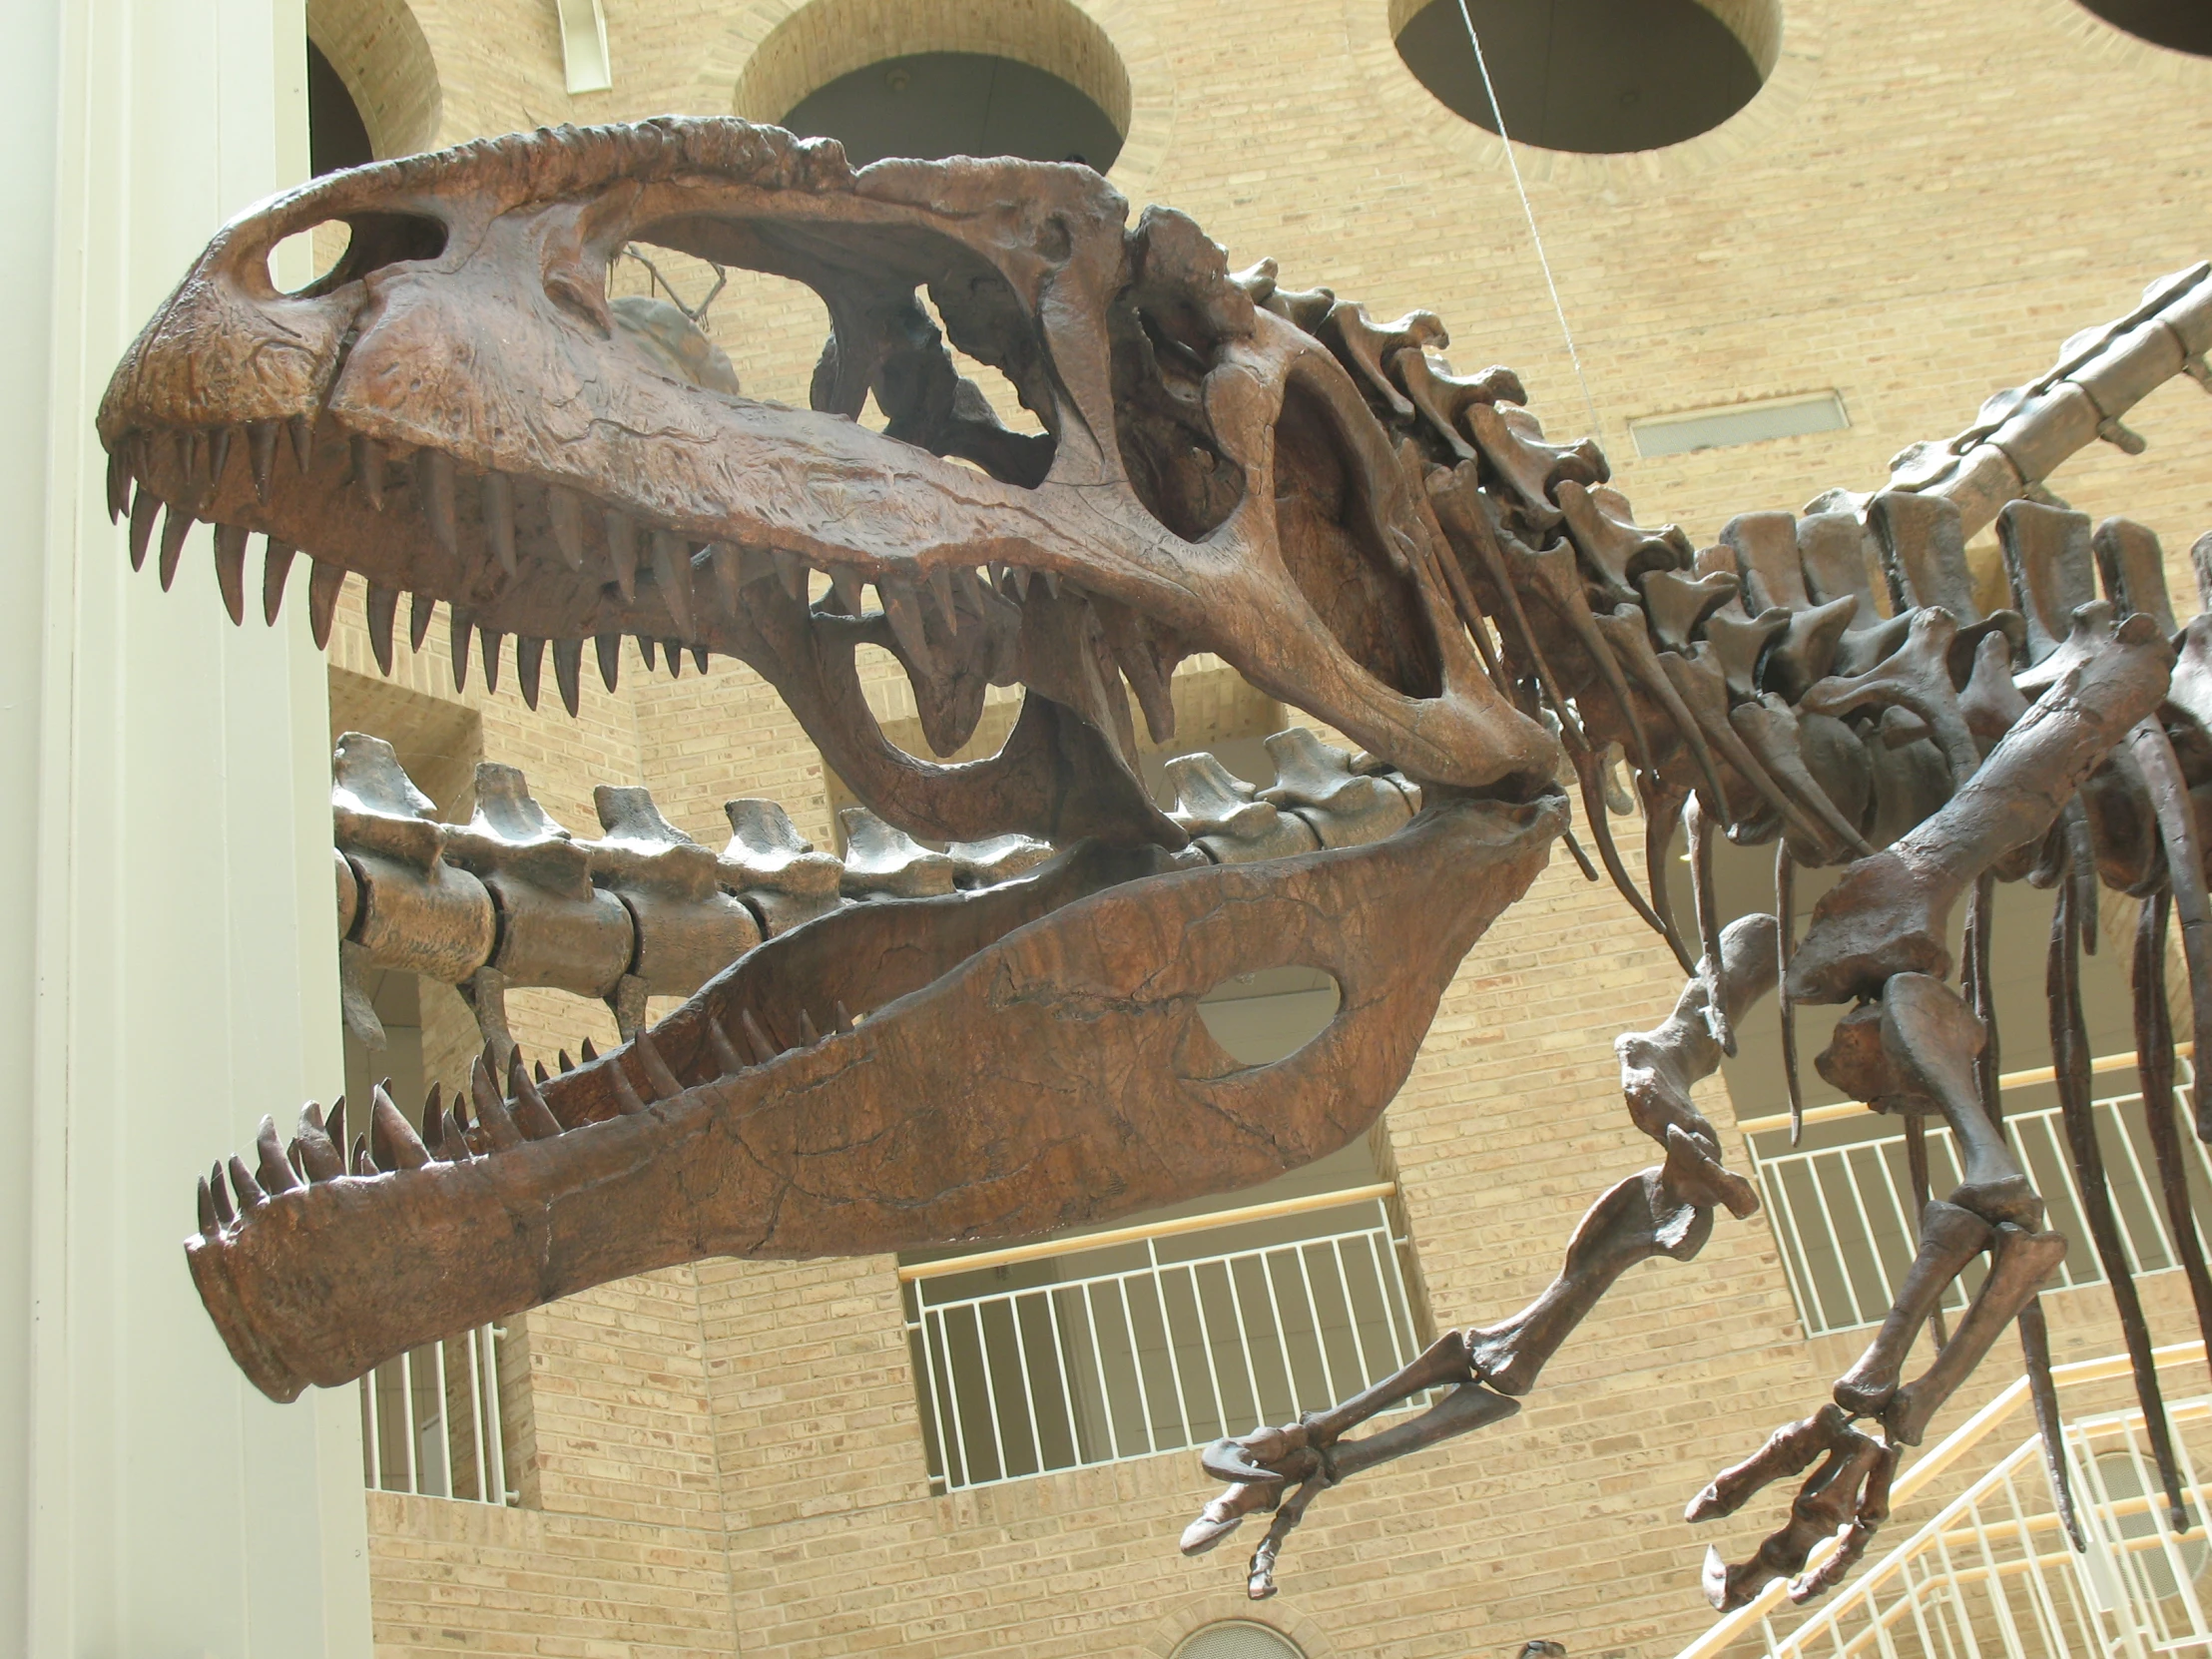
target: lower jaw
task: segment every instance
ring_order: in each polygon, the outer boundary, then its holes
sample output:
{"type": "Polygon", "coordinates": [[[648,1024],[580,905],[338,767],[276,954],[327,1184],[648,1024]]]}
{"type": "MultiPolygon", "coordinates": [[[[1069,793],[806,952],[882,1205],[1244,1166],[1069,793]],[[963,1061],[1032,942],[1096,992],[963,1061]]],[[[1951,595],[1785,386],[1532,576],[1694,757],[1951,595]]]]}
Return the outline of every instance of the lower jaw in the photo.
{"type": "MultiPolygon", "coordinates": [[[[1512,806],[1431,789],[1427,810],[1388,840],[1256,864],[1178,868],[1102,887],[1068,871],[1080,848],[1037,878],[1070,894],[845,1031],[687,1087],[638,1111],[597,1120],[582,1099],[646,1074],[634,1049],[616,1052],[546,1090],[557,1116],[579,1126],[467,1161],[326,1181],[268,1198],[234,1226],[190,1240],[187,1252],[205,1303],[241,1366],[273,1398],[291,1399],[307,1384],[337,1385],[418,1345],[620,1278],[718,1255],[778,1258],[875,1254],[932,1244],[1035,1235],[1250,1185],[1327,1155],[1367,1130],[1405,1078],[1444,986],[1469,947],[1538,874],[1567,814],[1556,797],[1512,806]],[[1342,1002],[1333,1023],[1296,1053],[1266,1066],[1240,1067],[1208,1035],[1197,1005],[1224,979],[1286,965],[1319,968],[1337,980],[1342,1002]]],[[[679,1080],[715,1071],[705,1033],[751,986],[774,987],[780,960],[803,981],[834,931],[818,922],[748,956],[664,1024],[679,1080]]],[[[953,922],[960,906],[930,899],[940,919],[953,922]]],[[[861,925],[900,933],[890,916],[861,925]]]]}

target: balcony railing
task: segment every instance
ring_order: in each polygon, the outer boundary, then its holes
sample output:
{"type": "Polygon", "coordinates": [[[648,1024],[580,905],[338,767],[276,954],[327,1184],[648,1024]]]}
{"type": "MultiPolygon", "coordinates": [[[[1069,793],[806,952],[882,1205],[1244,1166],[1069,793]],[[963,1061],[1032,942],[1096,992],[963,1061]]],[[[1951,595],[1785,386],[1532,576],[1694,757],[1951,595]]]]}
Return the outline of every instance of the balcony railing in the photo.
{"type": "Polygon", "coordinates": [[[1379,1185],[900,1268],[933,1488],[948,1491],[1185,1448],[1332,1403],[1406,1364],[1417,1347],[1395,1239],[1384,1203],[1394,1188],[1379,1185]]]}
{"type": "Polygon", "coordinates": [[[373,1489],[502,1504],[516,1502],[506,1468],[500,1353],[504,1332],[486,1327],[408,1352],[362,1378],[359,1386],[366,1484],[373,1489]]]}
{"type": "MultiPolygon", "coordinates": [[[[1904,1133],[1867,1134],[1833,1145],[1787,1150],[1785,1117],[1743,1122],[1759,1181],[1807,1336],[1820,1336],[1878,1324],[1887,1314],[1916,1251],[1913,1199],[1904,1133]]],[[[2142,1096],[2131,1090],[2097,1098],[2092,1105],[2115,1211],[2131,1264],[2139,1276],[2178,1268],[2164,1211],[2142,1096]]],[[[2085,1245],[2088,1236],[2059,1107],[2008,1108],[2004,1126],[2022,1166],[2046,1202],[2049,1224],[2085,1245]]],[[[2180,1114],[2190,1185],[2199,1206],[2212,1202],[2212,1160],[2190,1126],[2193,1066],[2183,1057],[2171,1110],[2180,1114]]],[[[1949,1131],[1931,1118],[1927,1134],[1932,1193],[1938,1198],[1961,1178],[1949,1131]]],[[[2093,1251],[2072,1249],[2052,1281],[2053,1290],[2099,1284],[2103,1278],[2093,1251]]],[[[1856,1105],[1816,1108],[1805,1115],[1810,1128],[1886,1122],[1856,1105]]],[[[2047,1088],[2052,1074],[2046,1069],[2008,1074],[2000,1080],[2005,1095],[2016,1102],[2047,1088]]],[[[1944,1307],[1960,1310],[1980,1282],[1978,1267],[1951,1286],[1944,1307]]],[[[2133,1073],[2132,1054],[2095,1061],[2097,1074],[2133,1073]]]]}
{"type": "MultiPolygon", "coordinates": [[[[2055,1368],[2069,1477],[2087,1548],[2077,1555],[2068,1545],[2043,1468],[2039,1438],[2020,1439],[1892,1550],[1860,1570],[1828,1599],[1799,1612],[1787,1606],[1784,1582],[1776,1579],[1754,1602],[1717,1622],[1677,1659],[2120,1659],[2212,1651],[2203,1478],[2212,1452],[2212,1395],[2169,1400],[2177,1461],[2192,1525],[2186,1534],[2171,1530],[2138,1409],[2075,1415],[2065,1405],[2077,1389],[2127,1378],[2128,1361],[2116,1357],[2055,1368]]],[[[2021,1379],[1905,1470],[1893,1489],[1899,1508],[1937,1485],[1948,1470],[1971,1468],[2026,1417],[2027,1383],[2021,1379]]],[[[2168,1386],[2203,1375],[2203,1343],[2158,1350],[2157,1362],[2168,1386]]],[[[1824,1543],[1814,1554],[1816,1565],[1834,1548],[1824,1543]]]]}

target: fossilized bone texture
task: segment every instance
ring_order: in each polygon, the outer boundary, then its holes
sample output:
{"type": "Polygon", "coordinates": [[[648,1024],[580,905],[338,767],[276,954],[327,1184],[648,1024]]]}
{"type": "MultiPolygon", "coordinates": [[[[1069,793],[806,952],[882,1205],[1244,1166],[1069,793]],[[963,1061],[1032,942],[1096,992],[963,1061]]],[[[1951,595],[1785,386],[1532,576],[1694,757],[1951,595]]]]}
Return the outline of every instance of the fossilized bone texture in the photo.
{"type": "MultiPolygon", "coordinates": [[[[388,1097],[303,1120],[204,1181],[191,1267],[240,1364],[273,1395],[344,1381],[409,1346],[622,1275],[714,1254],[811,1255],[1030,1234],[1253,1183],[1344,1146],[1390,1099],[1459,960],[1548,857],[1572,773],[1599,863],[1691,975],[1671,1016],[1618,1045],[1629,1116],[1665,1157],[1598,1198],[1538,1301],[1501,1323],[1452,1333],[1334,1411],[1211,1446],[1205,1465],[1230,1483],[1184,1538],[1201,1551],[1256,1509],[1277,1510],[1247,1588],[1271,1594],[1285,1537],[1329,1483],[1502,1418],[1619,1275],[1650,1256],[1694,1257],[1721,1209],[1757,1208],[1693,1096],[1759,997],[1854,1003],[1822,1068],[1882,1110],[1942,1114],[1965,1151],[1965,1181],[1923,1205],[1923,1250],[1891,1320],[1827,1404],[1714,1484],[1691,1518],[1726,1515],[1770,1479],[1815,1466],[1782,1531],[1704,1584],[1724,1604],[1790,1573],[1801,1597],[1835,1583],[1883,1521],[1896,1461],[2015,1315],[2039,1366],[2034,1292],[2063,1251],[1995,1121],[1987,902],[1996,878],[2064,883],[2051,982],[2065,986],[2101,881],[2180,913],[2198,1008],[2212,1008],[2212,930],[2197,821],[2212,780],[2212,622],[2176,630],[2154,535],[2064,510],[2043,480],[2092,439],[2142,448],[2121,417],[2176,373],[2212,383],[2212,267],[2177,272],[1949,440],[1906,450],[1883,487],[1734,518],[1711,546],[1638,519],[1594,442],[1549,440],[1509,369],[1454,373],[1433,313],[1382,321],[1328,289],[1284,287],[1271,261],[1241,273],[1180,213],[1128,206],[1087,168],[962,160],[849,169],[836,147],[730,120],[521,135],[329,177],[223,229],[119,367],[101,414],[112,509],[169,585],[196,522],[212,523],[218,591],[242,619],[248,532],[264,534],[263,612],[273,618],[300,553],[317,638],[358,576],[373,650],[388,668],[401,609],[418,650],[443,606],[455,675],[512,673],[534,707],[546,656],[573,713],[587,648],[612,686],[627,634],[669,669],[734,655],[772,683],[864,809],[846,817],[842,858],[807,846],[773,804],[737,799],[721,853],[683,835],[638,788],[600,791],[601,837],[580,840],[538,809],[519,773],[486,768],[470,825],[443,826],[375,740],[349,735],[337,757],[337,906],[347,971],[396,966],[462,986],[487,1034],[486,1062],[415,1131],[388,1097]],[[804,410],[748,398],[685,319],[610,305],[607,264],[633,240],[801,280],[823,296],[832,324],[804,410]],[[1138,782],[1139,733],[1173,743],[1175,665],[1207,652],[1364,750],[1281,734],[1264,791],[1199,755],[1174,760],[1172,812],[1138,782]],[[1197,1001],[1228,977],[1291,964],[1326,970],[1343,999],[1325,1032],[1274,1065],[1241,1067],[1207,1035],[1197,1001]],[[512,1049],[500,997],[518,983],[606,999],[627,1040],[539,1082],[512,1049]],[[860,693],[858,647],[896,657],[936,755],[972,737],[991,687],[1022,687],[1019,719],[994,757],[939,765],[890,746],[860,693]],[[1609,818],[1629,766],[1653,872],[1688,830],[1695,915],[1634,887],[1609,818]],[[1722,925],[1711,861],[1719,839],[1777,845],[1777,911],[1722,925]],[[275,243],[331,218],[352,231],[338,268],[292,296],[269,284],[275,243]],[[1912,1382],[1909,1351],[1946,1284],[1983,1248],[1994,1263],[1965,1320],[1912,1382]],[[1003,426],[947,345],[1003,373],[1042,433],[1003,426]],[[1994,524],[2011,604],[1983,615],[1964,548],[1994,524]],[[1847,865],[1794,939],[1793,871],[1847,865]],[[1452,1390],[1407,1423],[1344,1439],[1384,1406],[1439,1385],[1452,1390]],[[1947,915],[1973,894],[1967,985],[1951,988],[1947,915]],[[649,1033],[647,994],[690,997],[649,1033]]],[[[2170,1077],[2170,1031],[2142,1016],[2146,1079],[2170,1077]]]]}

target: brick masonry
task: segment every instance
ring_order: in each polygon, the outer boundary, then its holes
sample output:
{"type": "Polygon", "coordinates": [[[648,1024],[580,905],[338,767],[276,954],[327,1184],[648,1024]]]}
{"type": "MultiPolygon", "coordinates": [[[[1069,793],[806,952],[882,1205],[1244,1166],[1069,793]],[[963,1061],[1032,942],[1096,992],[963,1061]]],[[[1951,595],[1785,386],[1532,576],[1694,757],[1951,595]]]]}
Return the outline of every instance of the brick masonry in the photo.
{"type": "MultiPolygon", "coordinates": [[[[1682,1504],[1715,1469],[1819,1402],[1857,1344],[1803,1339],[1766,1220],[1721,1225],[1696,1263],[1638,1268],[1586,1325],[1512,1422],[1325,1497],[1293,1543],[1284,1597],[1256,1610],[1239,1595],[1238,1549],[1186,1563],[1172,1540],[1210,1487],[1182,1455],[931,1498],[890,1261],[711,1262],[606,1287],[515,1321],[524,1508],[508,1511],[379,1493],[369,1496],[378,1652],[579,1655],[1160,1655],[1209,1618],[1258,1617],[1315,1656],[1508,1654],[1530,1635],[1562,1639],[1577,1658],[1663,1659],[1707,1622],[1682,1504]]],[[[1984,394],[2040,370],[2064,334],[2127,309],[2144,280],[2205,256],[2212,66],[2123,37],[2067,0],[1980,0],[1909,9],[1871,0],[1711,1],[1774,67],[1763,94],[1722,128],[1663,153],[1606,158],[1519,155],[1617,482],[1644,510],[1707,541],[1730,513],[1876,482],[1903,443],[1959,429],[1984,394]],[[1630,418],[1833,388],[1851,411],[1851,429],[1647,462],[1634,457],[1630,418]]],[[[1499,142],[1436,106],[1394,54],[1388,1],[983,0],[965,8],[831,0],[605,0],[615,90],[565,94],[553,6],[536,0],[314,0],[309,24],[358,92],[386,149],[551,122],[720,113],[804,94],[806,73],[988,39],[1081,81],[1129,123],[1117,185],[1189,212],[1242,264],[1272,254],[1291,284],[1327,283],[1384,317],[1421,305],[1448,319],[1459,365],[1516,364],[1556,434],[1590,426],[1499,142]]],[[[1607,888],[1586,886],[1562,858],[1474,950],[1453,985],[1385,1131],[1428,1303],[1445,1322],[1494,1320],[1540,1289],[1589,1198],[1651,1157],[1618,1108],[1611,1038],[1660,1016],[1679,975],[1607,888]]],[[[451,690],[442,629],[383,686],[350,599],[331,650],[334,720],[410,741],[459,768],[439,804],[466,814],[466,759],[519,765],[556,819],[591,833],[593,784],[648,783],[672,823],[720,845],[725,799],[771,795],[828,843],[833,781],[781,705],[741,666],[649,679],[628,647],[619,693],[588,679],[582,720],[524,709],[512,688],[451,690]]],[[[2100,448],[2067,466],[2056,487],[2085,510],[2136,515],[2166,537],[2179,595],[2192,593],[2179,554],[2212,517],[2212,399],[2176,381],[2131,418],[2155,446],[2145,461],[2100,448]]],[[[709,323],[751,391],[800,402],[825,326],[820,305],[787,283],[735,274],[709,323]]],[[[613,1037],[606,1012],[551,993],[517,993],[511,1018],[533,1051],[613,1037]]],[[[2056,1338],[2067,1356],[2118,1346],[2101,1297],[2054,1298],[2056,1338]]],[[[888,721],[912,711],[887,657],[870,664],[870,698],[888,721]]],[[[2188,1334],[2174,1285],[2147,1287],[2161,1339],[2188,1334]]],[[[675,256],[663,268],[696,300],[707,274],[675,256]]],[[[1748,1517],[1719,1534],[1739,1554],[1764,1524],[1748,1517]]],[[[1725,1088],[1712,1084],[1706,1110],[1732,1125],[1725,1088]]]]}

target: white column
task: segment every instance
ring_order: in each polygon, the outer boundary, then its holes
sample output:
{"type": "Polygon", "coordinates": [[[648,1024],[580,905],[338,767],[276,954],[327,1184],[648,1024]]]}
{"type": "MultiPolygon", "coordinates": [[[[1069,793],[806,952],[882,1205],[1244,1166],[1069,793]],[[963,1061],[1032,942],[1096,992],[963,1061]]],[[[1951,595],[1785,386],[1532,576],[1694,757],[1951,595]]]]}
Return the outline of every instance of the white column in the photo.
{"type": "Polygon", "coordinates": [[[276,1406],[243,1381],[198,1304],[180,1246],[195,1226],[194,1179],[215,1157],[244,1149],[265,1111],[288,1126],[300,1101],[340,1077],[329,866],[325,687],[297,605],[283,628],[232,630],[219,605],[205,529],[195,534],[174,594],[129,571],[123,535],[107,523],[93,415],[112,364],[218,224],[305,171],[302,0],[10,0],[0,41],[0,1657],[273,1659],[369,1654],[363,1490],[352,1391],[276,1406]]]}

